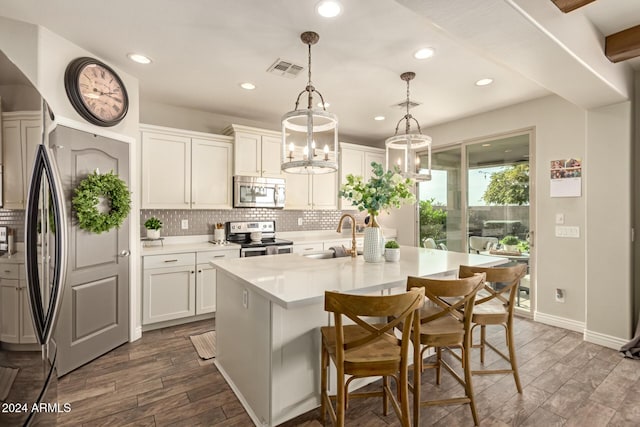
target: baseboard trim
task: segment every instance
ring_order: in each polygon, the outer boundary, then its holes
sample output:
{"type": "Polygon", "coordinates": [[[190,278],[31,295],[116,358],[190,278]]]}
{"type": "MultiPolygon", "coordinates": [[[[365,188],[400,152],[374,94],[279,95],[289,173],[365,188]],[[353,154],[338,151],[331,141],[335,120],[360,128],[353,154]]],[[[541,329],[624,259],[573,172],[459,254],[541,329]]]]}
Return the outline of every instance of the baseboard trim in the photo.
{"type": "Polygon", "coordinates": [[[584,333],[584,339],[585,341],[593,343],[616,350],[621,350],[619,349],[629,341],[621,338],[608,335],[593,331],[585,330],[584,333]]]}
{"type": "Polygon", "coordinates": [[[544,313],[536,311],[534,314],[534,320],[538,322],[570,330],[581,333],[585,334],[585,323],[565,318],[544,313]]]}
{"type": "Polygon", "coordinates": [[[139,327],[134,328],[132,337],[131,337],[129,341],[132,342],[133,342],[141,338],[142,336],[142,326],[137,326],[139,327]]]}

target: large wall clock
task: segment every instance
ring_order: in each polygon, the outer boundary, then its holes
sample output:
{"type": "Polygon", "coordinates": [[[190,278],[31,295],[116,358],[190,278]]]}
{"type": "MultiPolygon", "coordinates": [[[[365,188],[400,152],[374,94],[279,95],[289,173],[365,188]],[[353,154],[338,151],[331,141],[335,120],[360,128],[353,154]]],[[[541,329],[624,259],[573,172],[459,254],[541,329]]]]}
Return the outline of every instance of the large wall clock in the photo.
{"type": "Polygon", "coordinates": [[[107,127],[116,125],[126,116],[128,109],[128,97],[124,84],[117,74],[108,66],[97,59],[86,57],[80,57],[70,62],[65,73],[65,89],[72,105],[80,115],[92,124],[107,127]]]}

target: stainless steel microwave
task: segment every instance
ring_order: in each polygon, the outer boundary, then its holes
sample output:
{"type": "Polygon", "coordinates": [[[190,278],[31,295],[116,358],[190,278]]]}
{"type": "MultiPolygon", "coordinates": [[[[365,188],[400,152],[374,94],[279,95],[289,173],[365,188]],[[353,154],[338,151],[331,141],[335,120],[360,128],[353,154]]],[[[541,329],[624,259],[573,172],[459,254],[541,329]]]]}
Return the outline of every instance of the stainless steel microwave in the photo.
{"type": "Polygon", "coordinates": [[[234,176],[234,187],[233,191],[234,203],[234,207],[239,208],[251,207],[272,208],[284,208],[285,200],[285,180],[277,178],[267,178],[243,176],[234,176]]]}

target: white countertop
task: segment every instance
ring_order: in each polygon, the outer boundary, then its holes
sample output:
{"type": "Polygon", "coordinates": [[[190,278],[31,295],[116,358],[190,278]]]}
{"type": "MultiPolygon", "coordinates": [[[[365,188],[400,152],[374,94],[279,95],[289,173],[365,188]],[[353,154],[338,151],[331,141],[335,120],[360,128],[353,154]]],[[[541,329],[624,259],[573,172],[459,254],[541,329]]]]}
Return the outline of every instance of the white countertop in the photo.
{"type": "Polygon", "coordinates": [[[366,263],[362,256],[327,259],[315,259],[296,254],[287,254],[235,259],[212,261],[212,265],[243,281],[255,291],[279,305],[289,308],[322,301],[325,291],[330,290],[349,293],[366,293],[405,285],[407,276],[430,276],[456,273],[460,264],[486,266],[498,265],[508,262],[505,258],[413,247],[401,247],[401,262],[393,263],[366,263]]]}

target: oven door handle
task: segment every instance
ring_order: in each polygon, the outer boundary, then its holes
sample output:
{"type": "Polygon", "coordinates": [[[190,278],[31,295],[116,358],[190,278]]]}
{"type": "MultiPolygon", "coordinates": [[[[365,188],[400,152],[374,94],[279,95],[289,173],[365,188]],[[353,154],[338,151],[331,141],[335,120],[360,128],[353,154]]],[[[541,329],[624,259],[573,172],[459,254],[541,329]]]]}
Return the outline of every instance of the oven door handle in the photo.
{"type": "Polygon", "coordinates": [[[265,256],[266,254],[266,247],[257,247],[253,248],[242,248],[240,254],[241,252],[241,257],[244,257],[246,253],[255,252],[265,252],[265,256]]]}

